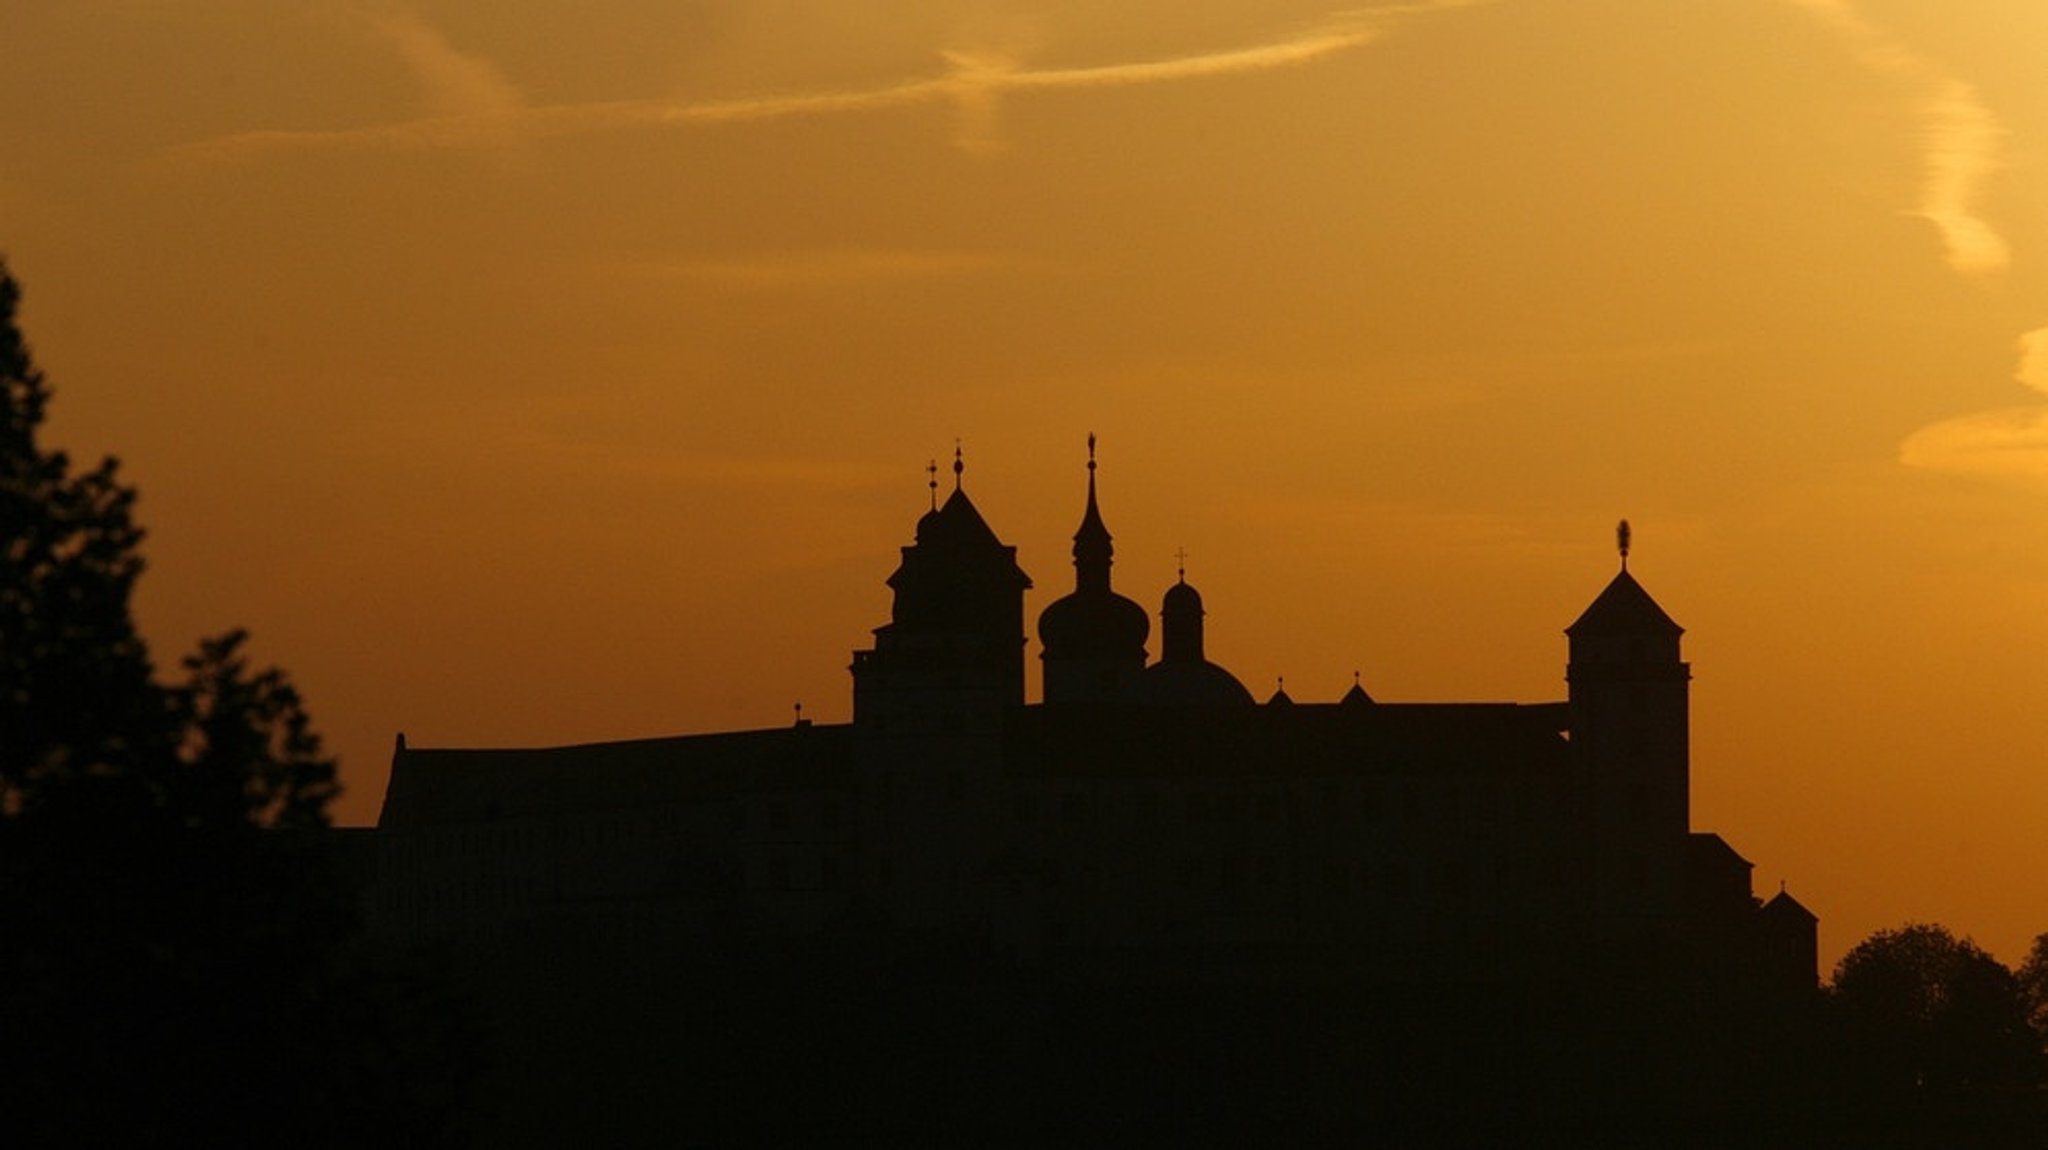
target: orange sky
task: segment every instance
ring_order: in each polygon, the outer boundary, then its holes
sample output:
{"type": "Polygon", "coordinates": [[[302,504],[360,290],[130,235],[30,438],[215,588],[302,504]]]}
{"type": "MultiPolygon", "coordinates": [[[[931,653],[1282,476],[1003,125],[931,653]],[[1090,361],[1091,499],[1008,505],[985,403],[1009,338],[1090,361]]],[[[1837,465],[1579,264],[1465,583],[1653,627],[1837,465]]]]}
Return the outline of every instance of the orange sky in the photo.
{"type": "Polygon", "coordinates": [[[1694,670],[1694,815],[1821,914],[1825,961],[1876,928],[1935,918],[2015,962],[2048,920],[2048,334],[2048,242],[2048,6],[2032,0],[1425,1],[1345,10],[1283,2],[464,0],[362,5],[338,0],[29,0],[0,7],[0,244],[27,293],[22,321],[58,392],[49,438],[82,456],[121,455],[151,531],[140,613],[166,664],[202,634],[247,624],[262,656],[290,669],[343,762],[346,822],[374,819],[394,731],[421,745],[541,744],[785,724],[794,700],[822,722],[849,714],[848,655],[887,614],[885,579],[925,500],[923,464],[966,442],[969,490],[1037,582],[1031,614],[1066,589],[1086,432],[1097,431],[1120,590],[1154,604],[1182,546],[1210,608],[1209,651],[1258,691],[1334,700],[1356,670],[1382,700],[1562,698],[1563,628],[1611,575],[1613,520],[1636,523],[1635,572],[1683,625],[1694,670]]]}

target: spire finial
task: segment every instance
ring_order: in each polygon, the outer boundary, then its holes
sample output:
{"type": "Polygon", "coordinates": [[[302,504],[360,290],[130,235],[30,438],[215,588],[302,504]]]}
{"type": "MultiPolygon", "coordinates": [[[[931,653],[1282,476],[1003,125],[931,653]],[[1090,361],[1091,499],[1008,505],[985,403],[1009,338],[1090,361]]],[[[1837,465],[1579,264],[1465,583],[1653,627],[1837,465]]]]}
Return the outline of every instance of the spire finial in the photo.
{"type": "Polygon", "coordinates": [[[1088,464],[1087,462],[1088,471],[1093,472],[1096,468],[1096,461],[1095,457],[1097,438],[1094,432],[1090,432],[1087,437],[1088,464]]]}
{"type": "Polygon", "coordinates": [[[1185,584],[1185,563],[1187,556],[1186,548],[1182,547],[1176,550],[1177,568],[1178,579],[1180,583],[1185,584]]]}
{"type": "Polygon", "coordinates": [[[938,488],[938,482],[936,478],[938,470],[936,459],[928,460],[927,470],[928,474],[928,487],[930,492],[931,506],[932,510],[936,511],[937,507],[936,493],[938,488]]]}
{"type": "Polygon", "coordinates": [[[952,467],[956,482],[956,491],[962,487],[962,478],[964,471],[964,459],[960,441],[956,438],[956,445],[955,456],[952,467]]]}
{"type": "Polygon", "coordinates": [[[1361,674],[1358,670],[1354,670],[1354,687],[1362,687],[1361,680],[1361,674]]]}
{"type": "Polygon", "coordinates": [[[1632,535],[1629,523],[1626,519],[1622,519],[1619,523],[1616,530],[1617,544],[1620,557],[1622,570],[1626,572],[1632,535]]]}

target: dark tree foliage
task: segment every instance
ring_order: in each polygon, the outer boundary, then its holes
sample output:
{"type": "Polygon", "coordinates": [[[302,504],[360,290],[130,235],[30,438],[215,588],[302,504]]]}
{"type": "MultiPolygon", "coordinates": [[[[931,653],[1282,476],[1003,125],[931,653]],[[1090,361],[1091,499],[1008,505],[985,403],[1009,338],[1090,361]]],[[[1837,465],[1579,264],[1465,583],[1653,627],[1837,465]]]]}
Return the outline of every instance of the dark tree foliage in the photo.
{"type": "Polygon", "coordinates": [[[1883,1092],[1934,1094],[2032,1089],[2041,1079],[2040,1046],[2029,1025],[2020,981],[2000,962],[1967,939],[1957,940],[1945,927],[1911,923],[1899,929],[1877,932],[1850,951],[1837,967],[1831,992],[1851,1041],[1852,1072],[1866,1088],[1883,1092]]]}
{"type": "Polygon", "coordinates": [[[133,519],[134,491],[121,483],[113,459],[76,476],[65,453],[44,451],[36,439],[51,395],[14,321],[19,288],[0,266],[0,545],[5,548],[0,570],[0,813],[19,815],[70,783],[94,775],[136,772],[167,749],[169,734],[162,694],[153,687],[148,656],[130,615],[129,597],[143,566],[137,550],[142,534],[133,519]]]}
{"type": "Polygon", "coordinates": [[[327,825],[327,805],[338,792],[332,763],[322,757],[320,737],[313,732],[297,692],[281,671],[272,668],[251,674],[241,650],[247,633],[237,630],[202,643],[198,652],[182,661],[187,678],[171,691],[171,710],[181,736],[178,776],[183,792],[170,803],[192,825],[229,825],[243,820],[257,826],[300,829],[327,825]]]}
{"type": "Polygon", "coordinates": [[[434,986],[374,968],[354,946],[356,898],[343,874],[340,833],[326,829],[336,774],[290,680],[279,670],[250,668],[241,630],[202,642],[171,681],[159,681],[131,613],[131,596],[143,568],[135,495],[111,458],[83,472],[37,438],[52,395],[14,320],[20,290],[0,263],[0,1145],[331,1145],[443,1140],[459,1077],[441,1069],[466,1062],[459,1016],[434,986]]]}
{"type": "Polygon", "coordinates": [[[2027,1008],[2029,1020],[2039,1040],[2048,1047],[2048,932],[2035,937],[2027,956],[2016,973],[2027,1008]]]}
{"type": "Polygon", "coordinates": [[[19,287],[0,264],[0,546],[0,791],[0,817],[29,817],[68,801],[108,802],[114,793],[192,828],[238,825],[306,827],[326,825],[326,806],[336,793],[335,771],[287,678],[275,668],[252,673],[240,652],[246,637],[239,630],[206,642],[184,662],[185,682],[160,686],[130,610],[131,594],[143,570],[133,488],[123,483],[114,458],[76,474],[66,453],[43,448],[38,436],[52,395],[15,321],[19,287]]]}

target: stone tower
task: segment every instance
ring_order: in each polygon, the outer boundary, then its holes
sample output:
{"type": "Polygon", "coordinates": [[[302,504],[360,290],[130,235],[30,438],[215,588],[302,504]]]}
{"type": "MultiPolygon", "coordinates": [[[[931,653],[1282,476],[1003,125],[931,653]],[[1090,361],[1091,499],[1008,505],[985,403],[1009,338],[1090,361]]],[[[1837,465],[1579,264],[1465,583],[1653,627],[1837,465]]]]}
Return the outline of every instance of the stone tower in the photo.
{"type": "Polygon", "coordinates": [[[1568,696],[1571,747],[1578,778],[1587,886],[1595,918],[1625,933],[1659,932],[1680,912],[1684,897],[1684,864],[1689,825],[1689,665],[1681,659],[1679,627],[1627,570],[1627,523],[1622,524],[1621,570],[1566,632],[1569,641],[1568,696]]]}
{"type": "Polygon", "coordinates": [[[890,623],[876,629],[874,648],[853,653],[854,722],[876,728],[931,725],[958,727],[1024,703],[1024,647],[1023,594],[1032,582],[1016,563],[1016,547],[1002,544],[963,490],[964,465],[956,450],[954,492],[939,506],[935,467],[932,484],[933,506],[917,523],[914,544],[903,548],[900,565],[887,581],[894,593],[890,623]]]}

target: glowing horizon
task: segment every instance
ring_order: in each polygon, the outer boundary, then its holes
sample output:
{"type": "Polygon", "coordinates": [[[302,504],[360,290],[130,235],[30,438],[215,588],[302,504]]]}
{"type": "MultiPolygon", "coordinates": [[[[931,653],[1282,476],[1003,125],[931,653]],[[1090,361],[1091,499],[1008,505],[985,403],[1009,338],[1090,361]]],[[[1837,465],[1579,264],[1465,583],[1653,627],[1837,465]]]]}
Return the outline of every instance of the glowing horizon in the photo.
{"type": "Polygon", "coordinates": [[[1102,490],[1122,592],[1154,609],[1184,547],[1209,609],[1208,649],[1262,699],[1281,674],[1298,700],[1336,700],[1353,676],[1388,701],[1562,699],[1563,628],[1612,575],[1614,520],[1637,527],[1631,570],[1683,626],[1694,672],[1694,816],[1821,915],[1826,962],[1873,930],[1931,918],[2013,960],[2041,930],[2048,743],[2039,652],[2048,638],[2048,219],[2048,88],[2036,75],[2048,8],[2007,0],[1934,14],[1894,0],[1762,0],[1702,6],[1525,3],[1009,5],[657,4],[322,1],[267,10],[196,0],[89,12],[47,5],[8,15],[0,243],[25,291],[24,329],[56,390],[49,439],[82,460],[120,455],[150,532],[139,609],[162,661],[234,624],[295,678],[344,765],[344,822],[374,820],[395,732],[420,745],[549,745],[786,724],[795,701],[821,723],[848,715],[847,657],[888,614],[886,578],[927,499],[925,462],[965,440],[974,501],[1036,580],[1031,617],[1064,588],[1088,430],[1103,433],[1102,490]]]}

